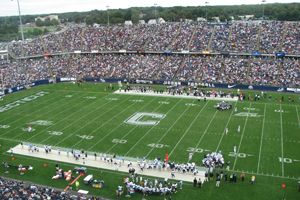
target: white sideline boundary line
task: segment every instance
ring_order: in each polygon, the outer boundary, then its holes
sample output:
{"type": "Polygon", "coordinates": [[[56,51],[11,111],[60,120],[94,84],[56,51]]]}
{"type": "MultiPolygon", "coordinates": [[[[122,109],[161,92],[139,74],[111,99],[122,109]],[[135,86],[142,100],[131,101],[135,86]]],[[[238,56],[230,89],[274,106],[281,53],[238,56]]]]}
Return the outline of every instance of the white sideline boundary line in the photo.
{"type": "MultiPolygon", "coordinates": [[[[164,178],[176,180],[181,180],[187,182],[193,182],[194,178],[204,180],[205,171],[199,171],[197,175],[193,175],[192,173],[185,173],[175,172],[175,178],[171,178],[171,171],[163,169],[162,170],[154,169],[144,169],[143,171],[139,170],[138,162],[136,161],[123,160],[117,159],[112,163],[99,159],[99,155],[95,161],[94,156],[90,155],[84,159],[85,164],[83,164],[83,159],[75,160],[72,154],[70,152],[69,154],[65,151],[60,151],[60,156],[57,150],[53,149],[52,148],[51,153],[46,154],[43,148],[37,147],[39,150],[39,152],[34,152],[28,151],[28,145],[24,145],[23,147],[19,144],[12,148],[14,154],[26,156],[33,158],[44,159],[58,162],[62,162],[81,166],[97,168],[120,172],[128,173],[129,167],[128,169],[128,165],[131,161],[133,167],[136,169],[136,173],[140,175],[147,176],[164,178]],[[121,161],[121,165],[119,165],[119,161],[121,161]],[[112,164],[116,161],[117,164],[112,164]]],[[[49,174],[49,179],[51,179],[52,175],[55,175],[55,171],[53,171],[53,174],[49,174]]],[[[5,153],[9,154],[10,150],[5,153]]]]}
{"type": "Polygon", "coordinates": [[[262,132],[260,142],[259,156],[258,159],[257,172],[255,173],[259,173],[259,169],[261,156],[262,146],[263,141],[264,129],[265,122],[266,110],[266,105],[265,103],[264,110],[264,114],[262,128],[262,132]]]}
{"type": "Polygon", "coordinates": [[[232,102],[238,101],[238,97],[228,98],[214,97],[204,97],[189,95],[189,96],[185,94],[181,95],[173,95],[166,92],[160,93],[156,93],[152,91],[153,92],[145,92],[129,91],[125,92],[124,90],[118,90],[113,93],[115,94],[132,95],[146,96],[150,96],[167,97],[175,98],[190,99],[197,99],[204,100],[204,98],[206,98],[206,100],[226,101],[234,101],[232,102]]]}
{"type": "MultiPolygon", "coordinates": [[[[283,150],[283,127],[282,120],[283,122],[282,117],[282,112],[280,112],[280,119],[281,123],[280,121],[281,129],[281,148],[282,160],[281,164],[282,162],[282,176],[284,176],[284,160],[283,153],[284,155],[283,150]]],[[[282,110],[282,106],[280,104],[280,110],[282,110]]]]}
{"type": "Polygon", "coordinates": [[[206,102],[206,103],[201,109],[193,120],[190,124],[188,128],[187,128],[182,136],[178,141],[171,151],[170,150],[169,156],[171,156],[177,147],[185,136],[189,131],[190,129],[196,121],[206,106],[207,106],[208,102],[206,102]]]}
{"type": "Polygon", "coordinates": [[[298,111],[298,107],[299,106],[295,105],[297,115],[298,121],[298,125],[300,128],[300,120],[298,111]]]}

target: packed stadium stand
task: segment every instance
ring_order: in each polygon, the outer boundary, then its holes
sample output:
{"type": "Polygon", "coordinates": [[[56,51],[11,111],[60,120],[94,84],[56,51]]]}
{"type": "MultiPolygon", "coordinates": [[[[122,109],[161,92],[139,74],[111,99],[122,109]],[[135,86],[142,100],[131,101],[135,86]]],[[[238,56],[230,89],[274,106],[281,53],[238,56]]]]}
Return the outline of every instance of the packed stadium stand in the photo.
{"type": "Polygon", "coordinates": [[[54,77],[117,78],[157,80],[193,81],[211,83],[262,85],[269,85],[283,87],[296,87],[300,85],[300,65],[299,61],[300,49],[300,22],[260,21],[248,21],[246,22],[224,23],[215,24],[211,23],[169,23],[149,25],[135,25],[131,26],[117,25],[96,27],[80,25],[74,25],[61,31],[23,42],[19,41],[8,43],[8,53],[13,59],[2,63],[0,85],[4,88],[9,88],[30,83],[35,80],[48,79],[54,77]]]}

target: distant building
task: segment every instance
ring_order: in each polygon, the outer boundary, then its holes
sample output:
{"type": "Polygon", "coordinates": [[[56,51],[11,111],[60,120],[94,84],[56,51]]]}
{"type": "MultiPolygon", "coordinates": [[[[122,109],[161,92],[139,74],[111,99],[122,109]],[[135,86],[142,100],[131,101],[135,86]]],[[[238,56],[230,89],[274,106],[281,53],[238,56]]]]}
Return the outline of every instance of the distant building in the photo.
{"type": "Polygon", "coordinates": [[[158,23],[160,24],[165,23],[165,20],[162,18],[158,18],[158,23]]]}
{"type": "Polygon", "coordinates": [[[220,23],[218,22],[220,22],[220,18],[218,17],[212,17],[212,21],[220,23]]]}
{"type": "Polygon", "coordinates": [[[125,21],[124,24],[128,26],[134,25],[133,24],[131,20],[127,20],[129,21],[125,21]]]}
{"type": "Polygon", "coordinates": [[[156,19],[150,19],[148,22],[148,24],[157,24],[156,19]]]}
{"type": "Polygon", "coordinates": [[[59,21],[59,19],[58,15],[50,15],[43,17],[39,17],[35,18],[35,21],[40,20],[44,22],[46,19],[49,19],[50,21],[54,19],[55,20],[59,21]]]}
{"type": "Polygon", "coordinates": [[[246,20],[247,21],[253,19],[254,19],[254,15],[240,15],[242,16],[237,16],[242,20],[246,20]]]}
{"type": "Polygon", "coordinates": [[[139,20],[139,22],[137,23],[141,24],[145,24],[145,20],[139,20]]]}
{"type": "Polygon", "coordinates": [[[201,17],[197,17],[197,22],[205,22],[207,20],[205,18],[201,17]]]}
{"type": "Polygon", "coordinates": [[[194,21],[190,19],[185,19],[184,22],[187,23],[192,23],[194,21]]]}
{"type": "Polygon", "coordinates": [[[160,18],[156,19],[150,19],[148,22],[148,24],[161,24],[165,23],[165,20],[163,18],[160,18]]]}

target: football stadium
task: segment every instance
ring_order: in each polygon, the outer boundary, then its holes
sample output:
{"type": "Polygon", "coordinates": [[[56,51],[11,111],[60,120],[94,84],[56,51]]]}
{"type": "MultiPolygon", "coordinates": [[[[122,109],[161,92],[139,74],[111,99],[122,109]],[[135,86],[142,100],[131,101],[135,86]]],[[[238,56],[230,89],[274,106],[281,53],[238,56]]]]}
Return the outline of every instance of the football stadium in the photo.
{"type": "Polygon", "coordinates": [[[18,6],[19,16],[1,18],[0,69],[0,199],[104,199],[167,199],[190,200],[196,199],[281,200],[300,200],[300,20],[295,13],[300,13],[300,3],[274,4],[263,1],[254,6],[243,5],[244,14],[239,6],[216,6],[207,1],[202,6],[182,7],[170,7],[170,9],[183,9],[182,16],[169,18],[170,10],[157,4],[143,8],[113,9],[108,6],[102,10],[80,13],[73,20],[70,13],[66,19],[64,14],[47,15],[21,15],[23,0],[6,4],[18,6]],[[33,27],[41,27],[49,29],[60,28],[31,37],[29,30],[33,27]],[[9,30],[9,20],[16,20],[17,34],[2,32],[2,26],[9,30]],[[221,20],[218,9],[230,9],[234,14],[227,12],[227,18],[221,20]],[[130,11],[132,21],[119,13],[130,11]],[[287,18],[274,14],[276,9],[281,11],[287,18]],[[134,20],[134,12],[138,13],[138,20],[134,20]],[[16,39],[3,40],[4,36],[16,39]],[[196,19],[196,9],[201,14],[196,19]]]}

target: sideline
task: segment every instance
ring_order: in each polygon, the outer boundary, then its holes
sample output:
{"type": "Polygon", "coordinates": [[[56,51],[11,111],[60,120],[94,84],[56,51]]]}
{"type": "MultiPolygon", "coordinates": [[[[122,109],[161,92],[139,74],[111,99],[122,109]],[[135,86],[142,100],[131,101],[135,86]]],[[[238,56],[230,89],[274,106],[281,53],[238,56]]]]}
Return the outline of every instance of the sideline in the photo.
{"type": "Polygon", "coordinates": [[[63,162],[77,165],[98,168],[115,171],[128,173],[129,168],[127,164],[132,163],[132,167],[136,168],[136,173],[140,175],[146,176],[157,177],[165,179],[180,180],[187,182],[193,182],[194,178],[204,180],[205,176],[204,177],[205,172],[204,169],[199,171],[197,175],[193,175],[192,173],[185,173],[175,172],[175,177],[171,179],[171,171],[166,169],[159,170],[157,169],[144,169],[142,172],[140,169],[137,161],[126,159],[128,160],[122,159],[116,159],[112,162],[105,161],[99,158],[98,154],[96,161],[94,156],[89,154],[87,158],[75,160],[72,154],[65,150],[60,150],[52,149],[50,153],[46,154],[44,148],[37,146],[39,152],[33,152],[28,150],[30,146],[18,144],[10,150],[6,151],[10,154],[12,149],[13,154],[23,155],[25,156],[38,158],[60,162],[63,161],[63,162]]]}
{"type": "Polygon", "coordinates": [[[177,94],[173,95],[166,92],[161,93],[157,93],[153,91],[149,92],[150,91],[145,92],[133,91],[126,91],[126,92],[123,90],[117,90],[113,93],[116,94],[134,95],[146,96],[150,96],[167,97],[178,98],[191,99],[195,99],[204,100],[205,97],[207,101],[208,100],[226,101],[231,101],[235,102],[238,101],[238,97],[228,98],[230,97],[210,97],[196,96],[184,94],[180,95],[177,94]]]}

